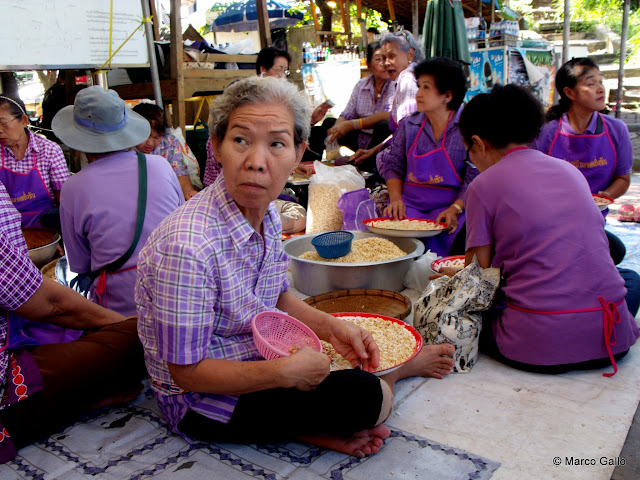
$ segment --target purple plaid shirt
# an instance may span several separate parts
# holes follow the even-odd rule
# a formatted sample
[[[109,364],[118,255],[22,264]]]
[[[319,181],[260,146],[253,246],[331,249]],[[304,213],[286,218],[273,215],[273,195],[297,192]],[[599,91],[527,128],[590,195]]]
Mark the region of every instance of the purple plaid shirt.
[[[162,156],[169,162],[177,177],[184,176],[188,176],[189,174],[188,168],[183,159],[183,156],[180,144],[177,138],[173,135],[167,132],[162,138],[159,144],[150,154]]]
[[[222,166],[217,160],[214,155],[210,136],[206,144],[206,148],[207,158],[205,167],[205,171],[203,177],[203,185],[205,188],[214,183],[216,179],[222,171]]]
[[[18,309],[32,296],[42,283],[42,274],[29,258],[25,241],[21,229],[21,215],[14,207],[4,186],[0,182],[0,349],[7,344],[7,325],[8,311]],[[19,399],[20,394],[27,396],[39,389],[33,385],[41,381],[36,368],[26,368],[28,364],[34,364],[27,351],[15,358],[13,350],[3,349],[0,353],[0,410]],[[0,463],[5,462],[14,457],[17,452],[9,436],[5,436],[4,428],[0,422]],[[21,373],[20,377],[12,375],[14,387],[10,389],[7,372],[10,360],[14,371]],[[21,379],[21,384],[17,384],[17,378]]]
[[[414,73],[416,63],[411,63],[408,67],[400,73],[396,81],[396,89],[391,108],[391,116],[393,121],[397,124],[404,118],[417,110],[416,95],[418,88]]]
[[[225,424],[231,418],[238,396],[177,391],[166,362],[183,365],[195,364],[207,358],[243,361],[262,359],[253,342],[250,320],[257,313],[274,309],[279,297],[288,287],[287,275],[288,259],[281,246],[281,226],[278,212],[272,202],[263,221],[263,236],[256,232],[246,220],[227,190],[222,174],[211,187],[201,192],[167,218],[154,232],[139,255],[135,296],[138,308],[138,331],[144,348],[146,364],[161,411],[174,432],[179,433],[177,426],[189,409]]]
[[[4,167],[16,173],[22,174],[26,174],[33,168],[34,158],[42,179],[50,194],[53,198],[54,191],[59,191],[64,183],[70,176],[66,161],[62,151],[58,144],[27,130],[29,137],[27,148],[23,159],[19,161],[13,153],[10,147],[0,145],[3,150],[4,156]]]
[[[396,83],[390,80],[385,81],[380,97],[376,102],[375,98],[374,79],[374,75],[370,75],[358,81],[354,87],[350,98],[345,108],[340,116],[348,120],[363,118],[385,111],[390,111],[391,107],[391,103],[395,93],[396,87]],[[360,131],[358,142],[359,148],[366,149],[371,141],[373,129],[364,129]]]

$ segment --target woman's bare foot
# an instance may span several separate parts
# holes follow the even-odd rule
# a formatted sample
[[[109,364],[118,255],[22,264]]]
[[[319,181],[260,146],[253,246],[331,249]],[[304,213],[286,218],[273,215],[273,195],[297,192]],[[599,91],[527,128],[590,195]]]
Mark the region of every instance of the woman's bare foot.
[[[377,453],[383,445],[385,439],[389,436],[391,431],[387,426],[381,424],[369,429],[354,433],[351,437],[341,437],[326,435],[317,435],[305,437],[299,437],[300,440],[322,447],[354,456],[358,458],[362,458],[368,455]]]
[[[442,344],[440,345],[428,345],[423,347],[416,357],[400,368],[382,377],[392,388],[396,381],[406,378],[419,376],[424,377],[431,377],[440,379],[452,372],[455,362],[452,357],[455,352],[455,348],[450,344]]]

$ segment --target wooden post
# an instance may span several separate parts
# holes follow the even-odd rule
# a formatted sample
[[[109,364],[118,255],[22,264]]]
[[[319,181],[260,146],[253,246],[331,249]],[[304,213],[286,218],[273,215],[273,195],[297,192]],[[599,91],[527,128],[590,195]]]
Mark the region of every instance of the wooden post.
[[[152,23],[153,27],[154,39],[156,41],[160,41],[159,26],[161,20],[158,16],[156,7],[155,0],[148,0],[150,5],[151,13],[153,17],[153,21]]]
[[[412,5],[412,34],[416,37],[416,39],[419,34],[419,7],[418,0],[413,0]]]
[[[395,32],[397,25],[393,3],[393,0],[387,0],[387,3],[389,11],[390,19],[392,23],[393,29]]]
[[[170,13],[170,22],[171,70],[172,80],[175,84],[176,88],[176,98],[172,101],[173,119],[173,127],[181,127],[184,138],[186,138],[186,131],[185,126],[186,120],[184,94],[183,55],[183,43],[180,12],[181,4],[181,0],[171,0]]]
[[[339,0],[343,29],[345,33],[350,33],[350,26],[348,22],[348,18],[347,13],[345,9],[344,0]]]
[[[310,0],[310,6],[313,19],[316,32],[321,30],[318,19],[316,10],[316,6],[314,0]]]
[[[267,47],[271,45],[271,36],[269,24],[268,12],[267,7],[266,0],[256,0],[257,16],[258,28],[261,46],[261,49]]]

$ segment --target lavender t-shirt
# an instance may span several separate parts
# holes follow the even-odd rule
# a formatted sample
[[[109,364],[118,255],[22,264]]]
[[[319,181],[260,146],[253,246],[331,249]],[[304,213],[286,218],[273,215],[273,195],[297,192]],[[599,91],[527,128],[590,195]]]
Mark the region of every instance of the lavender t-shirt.
[[[615,327],[617,342],[612,348],[613,354],[626,351],[639,336],[638,328],[624,301],[625,291],[624,282],[611,259],[607,240],[603,227],[604,220],[592,197],[585,178],[572,165],[534,150],[514,150],[476,178],[467,190],[467,248],[493,244],[495,252],[491,266],[502,269],[503,291],[509,305],[493,323],[494,336],[501,353],[510,359],[529,364],[550,365],[580,362],[609,356],[604,342],[602,309],[583,312],[551,314],[519,310],[513,307],[541,312],[595,309],[601,307],[600,297],[609,302],[617,303],[622,321]]]

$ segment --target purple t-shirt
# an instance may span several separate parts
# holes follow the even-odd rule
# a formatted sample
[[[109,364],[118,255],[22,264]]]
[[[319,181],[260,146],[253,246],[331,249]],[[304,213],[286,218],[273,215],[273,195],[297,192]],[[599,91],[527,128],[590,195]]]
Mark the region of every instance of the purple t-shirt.
[[[421,126],[425,119],[426,115],[420,112],[415,112],[403,120],[393,137],[393,142],[387,153],[384,164],[378,164],[379,172],[386,182],[390,179],[399,179],[404,182],[407,171],[407,156],[412,146],[416,143],[416,155],[424,155],[442,146],[442,137],[435,141],[431,125],[428,120],[421,130]],[[477,169],[469,167],[466,163],[466,149],[458,125],[463,108],[461,105],[447,126],[444,146],[459,177],[463,180],[457,198],[464,200],[467,187],[479,173]],[[451,165],[441,165],[442,168],[449,170]],[[414,141],[419,134],[418,142]]]
[[[121,257],[129,248],[134,238],[137,216],[138,188],[138,164],[135,152],[130,150],[109,154],[89,164],[65,183],[61,191],[60,218],[66,253],[71,271],[81,273],[96,271]],[[173,170],[164,158],[156,155],[147,155],[147,198],[145,218],[140,238],[134,252],[121,269],[126,269],[136,266],[138,255],[147,238],[163,219],[184,203],[184,196]],[[134,287],[136,276],[135,269],[107,275],[106,307],[126,316],[135,314]],[[99,280],[95,280],[88,299],[101,304],[94,290]]]
[[[623,121],[606,115],[602,115],[615,149],[617,157],[616,166],[614,171],[614,175],[626,175],[631,173],[633,164],[633,155],[631,142],[627,125]],[[541,132],[534,143],[535,148],[543,153],[548,154],[557,132],[560,120],[553,120],[544,125]],[[594,113],[591,120],[583,135],[592,135],[596,133],[598,115]],[[571,125],[565,113],[562,118],[562,131],[567,134],[574,135],[578,135]]]
[[[370,75],[358,81],[354,87],[350,98],[345,108],[340,115],[342,117],[348,120],[363,118],[385,111],[390,111],[391,107],[391,102],[395,95],[396,83],[388,79],[383,86],[380,97],[376,100],[375,96],[374,79],[374,75]],[[358,141],[359,148],[366,149],[371,141],[373,133],[373,128],[360,130]]]
[[[467,191],[467,249],[490,244],[494,245],[493,267],[502,269],[502,289],[509,305],[494,322],[493,329],[497,344],[502,354],[515,361],[540,365],[553,365],[580,362],[607,357],[603,331],[603,310],[553,314],[524,311],[520,309],[542,312],[570,311],[601,308],[600,297],[609,302],[620,303],[617,307],[622,320],[615,327],[617,342],[612,348],[614,354],[627,350],[639,336],[638,328],[624,301],[626,291],[623,280],[611,260],[608,243],[603,227],[604,220],[591,196],[586,180],[579,171],[569,164],[534,150],[525,149],[511,152],[476,178]]]

